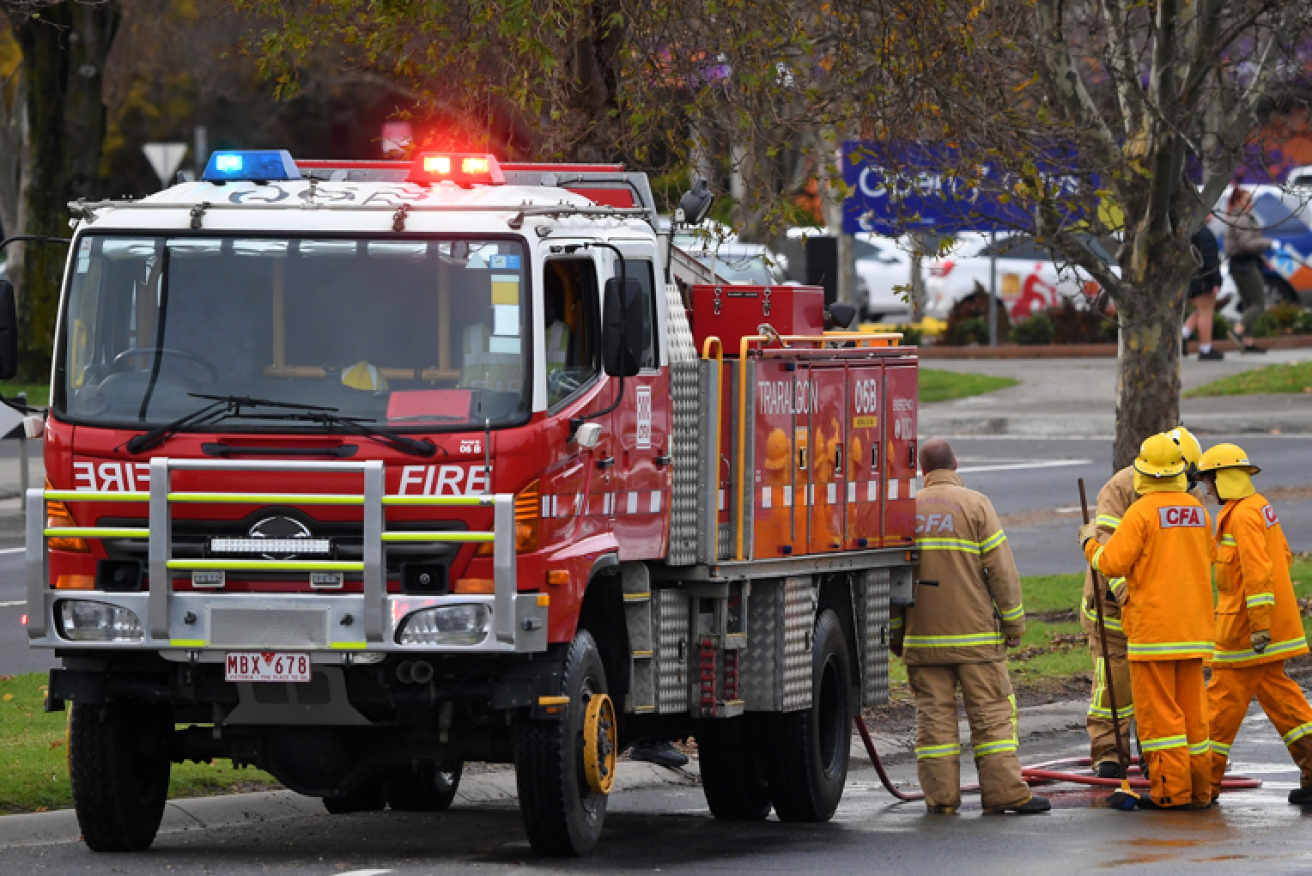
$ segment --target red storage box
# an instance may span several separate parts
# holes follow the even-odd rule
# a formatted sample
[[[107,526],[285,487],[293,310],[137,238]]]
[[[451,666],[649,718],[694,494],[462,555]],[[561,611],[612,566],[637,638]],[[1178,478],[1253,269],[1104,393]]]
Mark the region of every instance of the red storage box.
[[[781,335],[822,335],[824,330],[824,290],[819,287],[799,286],[713,285],[693,285],[692,329],[698,353],[702,351],[705,338],[716,336],[723,342],[725,356],[737,356],[742,336],[758,336],[761,323],[769,324]]]

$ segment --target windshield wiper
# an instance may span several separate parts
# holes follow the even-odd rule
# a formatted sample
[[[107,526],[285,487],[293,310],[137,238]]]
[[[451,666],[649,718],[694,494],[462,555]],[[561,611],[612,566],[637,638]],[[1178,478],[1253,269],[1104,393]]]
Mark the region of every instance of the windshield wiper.
[[[335,413],[338,408],[306,405],[239,396],[219,396],[189,393],[190,397],[208,400],[212,403],[191,413],[136,436],[128,441],[126,447],[130,453],[136,454],[157,446],[184,428],[217,421],[230,416],[239,416],[242,407],[269,407],[329,413]]]
[[[432,457],[439,448],[429,440],[416,440],[384,428],[368,425],[364,419],[340,416],[338,408],[285,402],[240,396],[218,396],[190,393],[191,397],[211,400],[212,404],[172,422],[135,437],[128,442],[127,449],[135,454],[156,446],[183,428],[215,423],[226,419],[252,417],[262,419],[316,423],[325,428],[336,428],[378,440],[399,451],[425,457]],[[257,413],[244,411],[243,408],[282,408],[288,413]]]

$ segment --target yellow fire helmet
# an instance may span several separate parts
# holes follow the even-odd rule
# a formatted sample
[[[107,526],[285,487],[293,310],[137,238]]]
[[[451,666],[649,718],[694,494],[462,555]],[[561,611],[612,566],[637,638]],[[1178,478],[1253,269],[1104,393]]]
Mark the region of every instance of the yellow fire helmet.
[[[769,470],[777,470],[785,468],[788,463],[791,451],[788,445],[788,440],[784,431],[780,428],[776,428],[770,432],[766,443],[765,468]]]
[[[1139,454],[1133,464],[1135,470],[1146,477],[1160,479],[1172,478],[1183,474],[1188,466],[1181,447],[1168,433],[1159,433],[1148,438],[1142,443]]]
[[[1198,466],[1202,455],[1202,449],[1200,443],[1187,428],[1180,426],[1169,433],[1172,439],[1180,448],[1187,464],[1194,467]]]
[[[355,389],[369,391],[384,391],[388,389],[388,384],[386,379],[379,369],[366,361],[362,360],[341,373],[341,381],[343,385]]]
[[[1213,446],[1203,454],[1199,463],[1199,470],[1203,472],[1232,468],[1243,468],[1250,475],[1258,474],[1262,469],[1250,463],[1247,453],[1237,445],[1226,443]]]

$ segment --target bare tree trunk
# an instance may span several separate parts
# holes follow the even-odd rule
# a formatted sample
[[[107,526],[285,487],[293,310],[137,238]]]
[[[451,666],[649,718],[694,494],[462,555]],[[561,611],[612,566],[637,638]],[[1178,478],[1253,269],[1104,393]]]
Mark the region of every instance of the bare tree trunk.
[[[43,9],[40,17],[17,18],[12,28],[23,54],[23,73],[27,89],[27,115],[31,161],[26,200],[26,232],[32,234],[65,237],[69,234],[67,201],[94,193],[106,124],[106,112],[103,102],[104,65],[122,16],[118,0],[92,4],[66,1]],[[27,379],[41,379],[49,374],[61,277],[67,254],[66,248],[50,245],[33,245],[25,253],[19,305],[20,371]]]
[[[0,223],[6,236],[23,235],[25,226],[25,199],[29,155],[26,126],[26,89],[21,67],[18,67],[9,83],[0,83]],[[5,250],[7,278],[17,286],[22,273],[23,257],[23,244],[15,243]]]
[[[1184,289],[1178,285],[1175,293],[1163,292],[1162,288],[1128,289],[1117,300],[1120,329],[1119,342],[1116,427],[1112,469],[1118,470],[1132,462],[1143,440],[1151,435],[1175,428],[1179,424],[1181,299]]]

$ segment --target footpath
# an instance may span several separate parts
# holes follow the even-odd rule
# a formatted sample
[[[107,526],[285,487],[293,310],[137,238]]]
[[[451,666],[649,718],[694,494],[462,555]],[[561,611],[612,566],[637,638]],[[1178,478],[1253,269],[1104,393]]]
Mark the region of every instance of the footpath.
[[[328,816],[319,799],[284,790],[201,798],[171,800],[167,805],[160,833],[165,834],[274,822],[287,819]],[[1022,747],[1029,740],[1044,739],[1046,743],[1083,744],[1086,702],[1075,700],[1019,708],[1019,722]],[[0,817],[0,849],[78,841],[81,833],[72,809]],[[697,788],[700,784],[699,766],[695,754],[686,768],[670,769],[647,763],[623,761],[618,765],[614,795],[677,788]],[[514,771],[510,766],[491,765],[463,777],[454,807],[514,807],[517,803]],[[888,729],[871,725],[872,738],[884,764],[891,768],[899,786],[910,787],[914,775],[913,730],[906,725]],[[858,735],[851,736],[849,788],[871,788],[879,782]],[[973,781],[973,766],[967,756],[963,763],[963,782]],[[963,718],[959,730],[962,739],[969,739],[969,726]]]
[[[1015,378],[1019,385],[969,398],[921,405],[918,428],[922,436],[989,435],[1043,438],[1110,438],[1114,434],[1117,376],[1115,358],[1015,359],[925,359],[924,367],[957,372]],[[1312,433],[1312,394],[1221,396],[1181,399],[1181,421],[1200,434],[1284,433]],[[1265,355],[1230,354],[1221,362],[1199,362],[1194,355],[1182,361],[1181,380],[1185,391],[1224,377],[1273,364],[1289,364],[1312,361],[1312,348],[1272,350]]]

